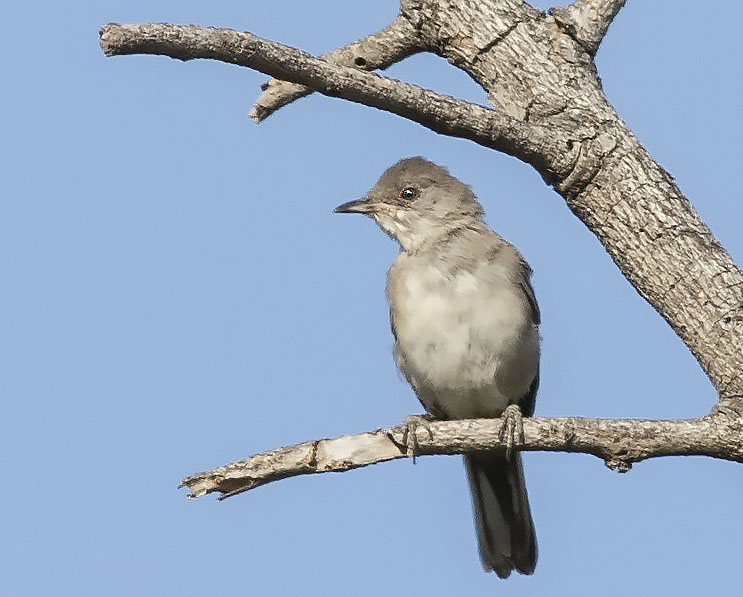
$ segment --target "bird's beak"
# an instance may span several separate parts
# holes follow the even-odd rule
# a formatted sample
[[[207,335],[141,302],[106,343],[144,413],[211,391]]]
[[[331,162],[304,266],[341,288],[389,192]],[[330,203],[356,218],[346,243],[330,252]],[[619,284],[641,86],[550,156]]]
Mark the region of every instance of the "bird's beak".
[[[334,209],[334,213],[356,213],[367,214],[373,212],[375,208],[375,202],[366,197],[364,198],[344,203]]]

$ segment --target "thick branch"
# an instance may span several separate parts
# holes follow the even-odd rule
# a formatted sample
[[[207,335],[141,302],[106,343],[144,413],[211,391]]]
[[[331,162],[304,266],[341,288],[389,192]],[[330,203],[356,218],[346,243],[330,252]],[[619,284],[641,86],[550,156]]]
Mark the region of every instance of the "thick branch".
[[[340,472],[408,456],[407,446],[417,444],[416,455],[451,454],[504,448],[504,443],[499,438],[502,422],[499,418],[453,421],[432,421],[411,431],[406,425],[349,436],[311,441],[266,452],[184,479],[180,486],[190,489],[189,497],[194,498],[217,491],[225,498],[270,482],[294,476],[327,472]],[[523,421],[523,439],[519,446],[524,451],[556,451],[592,454],[604,460],[607,466],[625,472],[635,462],[654,457],[678,455],[702,455],[743,463],[743,419],[739,411],[718,409],[708,416],[690,420],[619,420],[572,418],[528,418]],[[415,434],[415,442],[405,435],[410,432]]]
[[[370,71],[379,69],[383,70],[405,58],[422,50],[419,39],[414,28],[408,19],[400,15],[387,27],[360,40],[348,44],[322,56],[325,60],[341,65]],[[311,93],[312,89],[303,85],[280,80],[272,79],[262,86],[263,92],[256,101],[249,115],[256,122],[260,122],[285,105]]]
[[[611,23],[619,11],[625,4],[627,0],[577,0],[567,7],[553,7],[549,12],[562,27],[580,44],[584,47],[589,54],[595,55]]]
[[[290,47],[262,39],[249,33],[223,29],[162,24],[126,25],[110,24],[100,29],[101,47],[108,56],[134,54],[159,54],[182,60],[198,58],[214,59],[251,68],[280,79],[306,85],[327,96],[338,97],[397,114],[423,125],[440,134],[464,138],[514,156],[555,177],[571,168],[572,164],[548,127],[522,122],[497,111],[447,96],[407,83],[331,63]]]

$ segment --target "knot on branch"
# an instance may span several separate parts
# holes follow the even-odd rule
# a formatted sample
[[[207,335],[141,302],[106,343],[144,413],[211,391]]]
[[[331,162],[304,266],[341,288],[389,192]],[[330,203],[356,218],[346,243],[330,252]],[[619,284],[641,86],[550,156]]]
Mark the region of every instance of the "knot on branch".
[[[720,399],[712,408],[708,417],[718,425],[722,424],[734,428],[738,428],[741,433],[742,443],[743,441],[743,396],[728,396]]]
[[[631,470],[632,464],[626,460],[621,459],[617,458],[607,458],[605,461],[605,465],[612,470],[614,470],[620,473],[625,473]]]
[[[588,130],[584,127],[572,129],[565,142],[566,148],[572,160],[572,168],[553,185],[568,200],[580,194],[590,183],[603,166],[606,158],[617,148],[617,140],[608,130],[598,131],[592,127]]]

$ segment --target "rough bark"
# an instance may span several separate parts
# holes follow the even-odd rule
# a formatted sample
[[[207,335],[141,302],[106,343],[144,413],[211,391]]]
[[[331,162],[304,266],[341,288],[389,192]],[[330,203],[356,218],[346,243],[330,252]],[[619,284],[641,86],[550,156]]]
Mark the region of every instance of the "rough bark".
[[[566,31],[592,55],[596,53],[601,42],[615,16],[624,5],[627,0],[577,0],[567,7],[553,7],[549,12]]]
[[[625,0],[576,0],[572,5],[542,13],[520,0],[401,0],[400,15],[389,27],[318,59],[294,49],[231,30],[165,25],[108,25],[101,30],[101,44],[106,54],[158,53],[181,59],[210,58],[247,66],[289,82],[269,82],[251,115],[257,120],[311,90],[390,111],[444,134],[467,138],[484,146],[509,153],[532,165],[597,237],[630,283],[668,322],[693,353],[719,393],[720,401],[709,417],[679,422],[618,421],[606,422],[571,419],[538,419],[525,422],[524,448],[590,452],[611,461],[629,463],[645,457],[673,454],[703,454],[740,461],[740,404],[743,400],[743,275],[666,172],[641,145],[604,96],[593,58],[612,20]],[[416,51],[433,51],[467,73],[487,91],[492,110],[363,71],[384,67]],[[420,441],[422,454],[481,449],[484,444],[442,443],[432,446]],[[334,440],[349,449],[346,460],[353,463],[359,443]],[[552,442],[537,440],[536,429],[540,425]],[[397,457],[382,449],[376,461]],[[318,472],[295,465],[292,471]]]

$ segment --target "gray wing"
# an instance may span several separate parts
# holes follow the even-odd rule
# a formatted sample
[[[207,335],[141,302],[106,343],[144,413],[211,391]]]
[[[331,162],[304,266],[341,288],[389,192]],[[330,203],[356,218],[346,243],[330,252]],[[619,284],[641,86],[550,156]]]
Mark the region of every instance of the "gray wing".
[[[522,258],[521,262],[520,275],[520,286],[526,297],[531,309],[533,321],[538,326],[541,322],[540,312],[530,280],[532,272],[531,268]]]
[[[527,392],[519,401],[519,406],[524,416],[532,416],[534,411],[535,406],[536,394],[538,389],[540,374],[538,369]]]
[[[532,318],[535,325],[539,325],[542,322],[538,305],[530,280],[532,272],[531,268],[522,258],[521,267],[520,286],[526,297],[531,309]],[[520,407],[523,415],[528,416],[532,416],[534,411],[536,395],[539,384],[539,369],[538,369],[527,392],[519,402]]]

